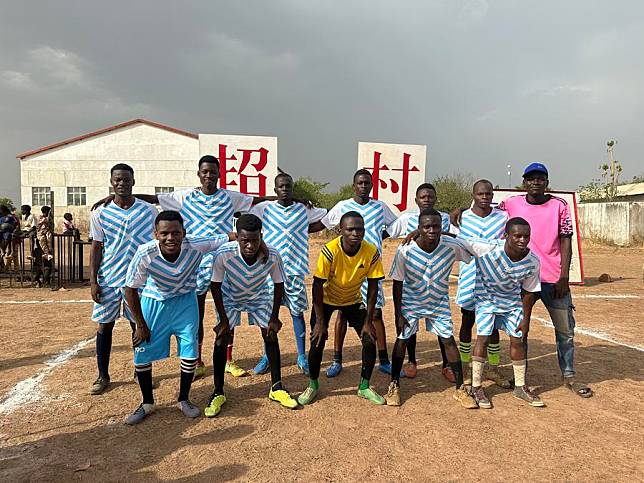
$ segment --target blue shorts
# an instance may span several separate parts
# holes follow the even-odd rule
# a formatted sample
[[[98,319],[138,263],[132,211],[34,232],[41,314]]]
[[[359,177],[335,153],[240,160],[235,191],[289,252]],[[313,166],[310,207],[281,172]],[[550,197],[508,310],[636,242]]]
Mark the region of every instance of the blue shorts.
[[[486,304],[477,303],[475,313],[475,322],[477,326],[477,335],[484,336],[490,336],[495,328],[499,330],[503,330],[508,336],[518,338],[522,337],[521,331],[517,331],[519,325],[523,319],[523,308],[521,307],[506,311],[499,311],[492,307]]]
[[[91,320],[100,324],[103,324],[115,322],[121,315],[129,320],[133,322],[134,320],[125,300],[123,287],[106,287],[100,286],[100,303],[94,303]]]
[[[196,293],[192,292],[165,300],[158,300],[143,296],[141,300],[141,305],[143,316],[151,333],[149,342],[143,342],[134,349],[134,365],[141,365],[164,359],[169,357],[171,337],[175,336],[177,343],[177,356],[186,359],[198,359],[198,340],[199,314]]]

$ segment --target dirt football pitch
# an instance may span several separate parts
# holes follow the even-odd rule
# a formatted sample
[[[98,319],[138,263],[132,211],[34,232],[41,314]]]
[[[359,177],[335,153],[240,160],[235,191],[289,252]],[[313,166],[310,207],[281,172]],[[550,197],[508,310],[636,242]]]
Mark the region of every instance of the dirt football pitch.
[[[175,357],[154,365],[157,411],[137,427],[125,427],[122,419],[138,405],[141,397],[133,373],[129,325],[121,319],[115,330],[111,367],[112,385],[101,397],[87,394],[96,374],[89,286],[61,290],[0,288],[0,481],[232,481],[365,481],[498,481],[505,480],[644,481],[644,343],[644,287],[642,279],[643,249],[617,249],[584,244],[586,285],[572,288],[577,317],[576,364],[579,380],[590,384],[596,395],[586,401],[561,387],[553,332],[542,304],[536,307],[531,327],[528,382],[545,401],[546,408],[531,408],[496,386],[488,387],[494,409],[464,410],[452,398],[453,388],[440,376],[440,353],[434,336],[422,331],[418,342],[419,376],[401,380],[402,407],[377,407],[355,396],[360,370],[358,339],[352,331],[347,334],[344,371],[334,380],[322,375],[319,399],[310,406],[290,411],[267,399],[271,375],[226,379],[227,402],[218,418],[187,420],[176,406],[180,365]],[[284,384],[294,394],[306,387],[308,379],[297,371],[294,339],[289,315],[283,309],[280,338]],[[234,356],[241,366],[251,370],[263,350],[258,329],[244,325],[236,334]],[[212,389],[212,363],[208,362],[207,377],[194,382],[190,399],[203,408]],[[212,358],[214,306],[207,302],[205,360]],[[393,342],[393,305],[390,299],[385,308],[389,352]],[[502,370],[510,376],[508,338],[502,335]],[[388,378],[376,370],[371,383],[382,393],[386,392]],[[384,268],[389,270],[396,243],[385,243]],[[323,372],[332,357],[332,329],[322,368]],[[323,241],[315,240],[310,254],[313,262]],[[460,310],[452,305],[457,334],[460,323]],[[613,283],[599,283],[601,273],[610,273]],[[449,292],[454,296],[456,287],[453,279]],[[386,294],[391,295],[391,283],[386,282]]]

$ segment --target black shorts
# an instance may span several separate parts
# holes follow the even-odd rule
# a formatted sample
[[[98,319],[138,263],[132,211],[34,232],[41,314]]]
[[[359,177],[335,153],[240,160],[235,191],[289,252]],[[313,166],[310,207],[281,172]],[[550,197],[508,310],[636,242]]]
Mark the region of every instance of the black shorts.
[[[330,319],[335,311],[337,310],[341,311],[347,321],[349,326],[355,329],[359,333],[362,331],[367,312],[365,306],[361,303],[345,306],[336,306],[324,303],[323,305],[324,321],[325,326],[328,327]],[[311,310],[311,320],[310,324],[312,330],[316,323],[316,319],[315,310]]]

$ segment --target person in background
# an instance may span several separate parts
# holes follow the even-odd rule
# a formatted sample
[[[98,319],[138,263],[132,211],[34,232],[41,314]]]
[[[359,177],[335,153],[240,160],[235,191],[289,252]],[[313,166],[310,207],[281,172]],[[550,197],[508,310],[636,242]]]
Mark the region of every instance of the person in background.
[[[75,239],[80,239],[80,232],[75,226],[73,222],[73,215],[70,213],[65,213],[63,216],[63,221],[60,226],[61,231],[63,235],[73,235]]]
[[[53,234],[53,221],[51,217],[51,208],[48,206],[44,206],[40,209],[42,214],[38,219],[36,227],[37,239],[42,252],[43,259],[48,261],[53,259],[53,255],[51,253],[51,245]]]

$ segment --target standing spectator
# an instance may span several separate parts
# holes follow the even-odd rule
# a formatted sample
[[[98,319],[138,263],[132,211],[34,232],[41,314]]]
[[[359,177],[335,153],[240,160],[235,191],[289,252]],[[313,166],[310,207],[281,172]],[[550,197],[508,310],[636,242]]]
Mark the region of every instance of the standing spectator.
[[[53,221],[51,217],[51,209],[48,205],[41,208],[42,215],[38,218],[37,225],[37,237],[43,256],[43,260],[48,261],[53,259],[53,255],[51,253],[51,246],[53,235]]]
[[[35,234],[36,230],[36,219],[31,212],[31,205],[22,205],[20,209],[21,211],[21,230],[24,236],[29,236]]]
[[[6,205],[0,205],[0,266],[4,269],[5,263],[9,265],[12,258],[13,247],[12,240],[13,232],[15,228],[16,222],[9,209]]]

